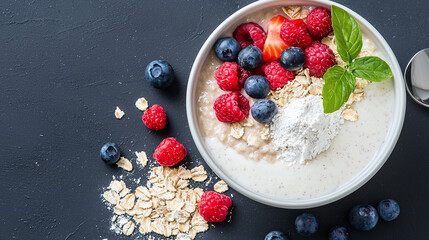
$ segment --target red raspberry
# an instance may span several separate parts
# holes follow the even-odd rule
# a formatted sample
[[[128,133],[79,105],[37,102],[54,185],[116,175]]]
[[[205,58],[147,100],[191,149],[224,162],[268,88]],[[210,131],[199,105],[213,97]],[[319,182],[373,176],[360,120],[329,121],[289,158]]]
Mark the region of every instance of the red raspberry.
[[[240,25],[234,30],[233,34],[233,38],[238,41],[239,45],[240,43],[241,48],[244,48],[250,46],[255,46],[263,50],[263,48],[267,35],[266,33],[261,26],[257,24],[252,22],[247,22],[249,23],[244,23]]]
[[[160,130],[164,128],[166,124],[166,119],[167,117],[164,110],[161,106],[157,105],[153,105],[153,106],[146,110],[143,115],[142,118],[144,124],[149,128],[153,130]]]
[[[209,222],[220,222],[225,220],[228,213],[229,206],[230,208],[232,204],[231,199],[224,195],[211,191],[205,191],[202,196],[198,206],[199,208],[199,212],[204,219]]]
[[[310,13],[307,17],[306,21],[308,30],[311,35],[313,39],[318,40],[326,35],[330,32],[332,31],[332,26],[330,13],[327,9],[318,7],[320,8],[316,8],[312,11]]]
[[[233,93],[224,94],[218,97],[214,104],[214,108],[216,116],[220,122],[239,122],[243,120],[248,116],[250,108],[249,101],[239,92],[231,92]]]
[[[165,166],[171,166],[175,165],[184,159],[184,158],[187,154],[187,152],[183,145],[180,143],[174,138],[170,137],[163,140],[158,146],[153,156],[154,158],[160,165]]]
[[[311,44],[312,40],[311,37],[307,31],[306,25],[302,19],[295,19],[297,20],[293,20],[285,22],[281,27],[280,32],[280,36],[287,45],[291,46],[298,47],[304,50],[307,46]]]
[[[281,66],[279,62],[275,61],[263,66],[263,69],[270,84],[270,89],[273,90],[280,88],[287,84],[288,82],[293,80],[294,78],[294,73],[290,71],[286,70],[282,67]]]
[[[262,64],[261,66],[256,69],[250,71],[250,74],[253,75],[257,75],[264,76],[265,78],[265,73],[263,69],[264,69],[265,65],[266,64]]]
[[[315,76],[319,78],[322,78],[326,71],[331,67],[335,65],[335,56],[332,50],[328,46],[323,44],[318,41],[315,41],[309,46],[305,50],[305,55],[306,59],[304,64],[304,68],[309,68],[311,76]]]
[[[244,69],[239,66],[238,67],[238,86],[240,89],[244,87],[244,82],[245,84],[246,79],[252,75],[254,75],[251,72]]]
[[[225,91],[236,91],[241,89],[244,85],[245,80],[251,75],[249,72],[241,68],[237,63],[231,62],[224,62],[219,68],[216,73],[215,77],[220,88]]]

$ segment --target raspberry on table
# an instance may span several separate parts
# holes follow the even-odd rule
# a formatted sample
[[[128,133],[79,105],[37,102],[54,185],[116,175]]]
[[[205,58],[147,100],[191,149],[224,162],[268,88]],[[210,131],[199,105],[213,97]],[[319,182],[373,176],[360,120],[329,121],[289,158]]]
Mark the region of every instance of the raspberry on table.
[[[218,85],[222,90],[227,91],[237,91],[241,89],[244,85],[245,80],[251,75],[249,72],[241,68],[237,63],[231,62],[224,62],[218,69],[215,76]]]
[[[301,19],[297,19],[295,20],[291,20],[286,22],[282,24],[280,31],[280,36],[287,45],[291,46],[298,47],[304,50],[307,46],[311,44],[312,40],[310,35],[307,31],[307,28],[305,22]]]
[[[220,222],[225,220],[228,213],[228,209],[231,207],[232,203],[231,199],[225,195],[221,194],[211,191],[204,192],[198,205],[200,214],[206,221],[211,222]]]
[[[215,112],[217,119],[221,122],[228,122],[230,123],[235,122],[239,122],[243,120],[248,116],[250,109],[249,101],[239,92],[231,92],[233,93],[224,94],[220,96],[215,100],[214,107]]]
[[[170,137],[163,140],[157,147],[153,156],[154,158],[160,165],[165,166],[171,166],[175,165],[184,159],[187,154],[187,152],[183,145],[174,138]]]
[[[270,84],[270,89],[273,90],[280,88],[287,84],[288,82],[293,80],[294,78],[294,73],[290,71],[284,69],[279,62],[275,61],[264,66],[263,69],[268,80]]]
[[[166,124],[166,119],[167,117],[164,110],[161,106],[157,105],[153,105],[153,106],[145,111],[142,117],[142,120],[145,125],[149,128],[153,130],[160,130],[164,128]]]
[[[331,16],[330,11],[324,8],[318,7],[320,8],[316,8],[310,12],[306,19],[307,28],[309,33],[310,33],[314,40],[319,40],[330,32],[332,31],[332,27]]]
[[[322,78],[326,71],[331,67],[335,65],[335,56],[332,50],[328,46],[323,44],[318,41],[315,41],[309,46],[305,49],[305,55],[306,59],[305,61],[304,68],[309,68],[310,74],[311,76],[315,76],[319,78]]]
[[[240,25],[234,30],[233,34],[233,38],[238,41],[242,49],[243,49],[249,46],[255,46],[263,50],[263,48],[267,35],[263,28],[259,25],[255,23],[251,22],[247,22],[249,23],[244,23]]]

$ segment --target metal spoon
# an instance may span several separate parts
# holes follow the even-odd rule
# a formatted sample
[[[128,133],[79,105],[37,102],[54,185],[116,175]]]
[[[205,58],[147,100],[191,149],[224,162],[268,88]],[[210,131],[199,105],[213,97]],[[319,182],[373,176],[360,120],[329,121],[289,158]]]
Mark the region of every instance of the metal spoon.
[[[416,102],[421,105],[429,108],[429,47],[420,51],[413,56],[407,66],[404,73],[404,77],[406,85],[406,89],[411,98]]]

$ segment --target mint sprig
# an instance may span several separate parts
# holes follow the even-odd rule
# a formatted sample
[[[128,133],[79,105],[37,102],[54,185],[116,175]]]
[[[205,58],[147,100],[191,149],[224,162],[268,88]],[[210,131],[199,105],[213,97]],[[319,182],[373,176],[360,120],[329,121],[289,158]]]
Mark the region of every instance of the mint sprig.
[[[347,101],[351,93],[354,91],[355,87],[356,79],[345,69],[337,65],[335,65],[327,70],[324,77],[325,84],[322,91],[324,112],[327,113],[327,112],[331,113],[337,110],[336,106],[340,106]]]
[[[351,15],[344,10],[334,5],[333,4],[331,13],[332,17],[332,23],[337,45],[337,51],[342,59],[346,64],[345,68],[336,65],[328,69],[323,77],[325,84],[322,91],[324,111],[326,113],[331,113],[340,109],[342,105],[346,102],[355,89],[356,77],[378,82],[390,79],[393,75],[389,66],[386,62],[379,58],[374,56],[357,58],[362,48],[362,32],[358,23]]]
[[[350,72],[356,77],[366,79],[371,81],[378,82],[392,78],[392,73],[388,64],[384,61],[377,57],[371,56],[366,57],[358,58],[350,65]]]
[[[348,13],[344,10],[334,5],[332,7],[332,25],[336,39],[337,46],[337,50],[339,54],[344,61],[349,64],[357,57],[361,50],[363,44],[362,41],[362,32],[359,25],[353,17]]]

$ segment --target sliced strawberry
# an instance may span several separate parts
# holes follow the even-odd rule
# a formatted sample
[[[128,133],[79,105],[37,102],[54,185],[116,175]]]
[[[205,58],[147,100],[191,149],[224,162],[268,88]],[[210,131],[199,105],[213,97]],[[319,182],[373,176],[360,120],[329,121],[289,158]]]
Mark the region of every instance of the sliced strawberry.
[[[268,33],[267,38],[264,45],[263,52],[263,59],[265,62],[269,62],[274,61],[279,59],[281,52],[285,49],[289,47],[282,39],[280,36],[280,29],[283,23],[290,21],[284,17],[280,15],[278,15],[272,19],[268,25],[267,30]]]

